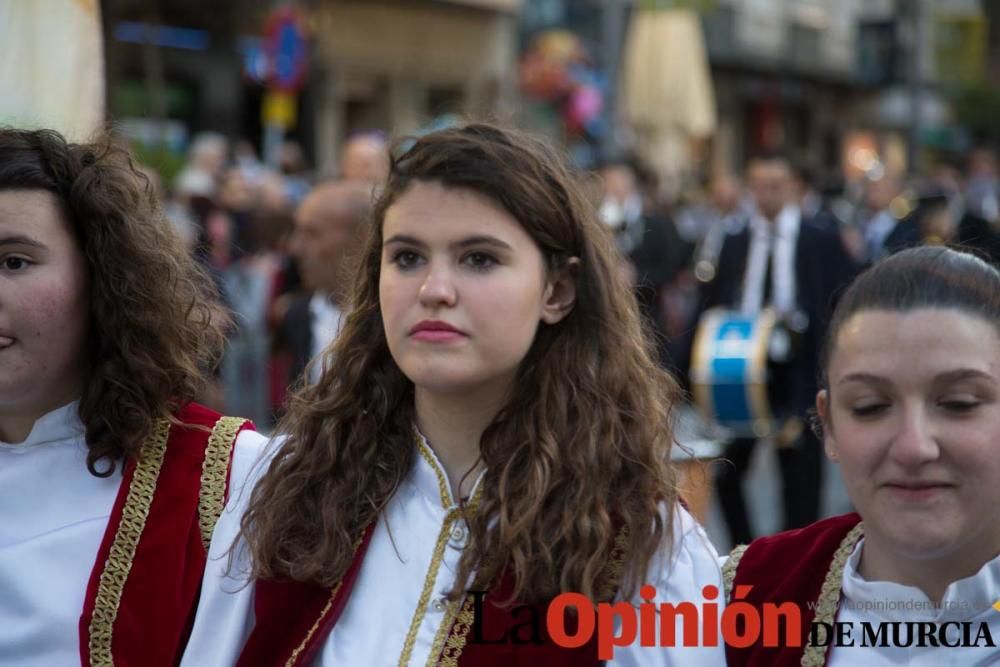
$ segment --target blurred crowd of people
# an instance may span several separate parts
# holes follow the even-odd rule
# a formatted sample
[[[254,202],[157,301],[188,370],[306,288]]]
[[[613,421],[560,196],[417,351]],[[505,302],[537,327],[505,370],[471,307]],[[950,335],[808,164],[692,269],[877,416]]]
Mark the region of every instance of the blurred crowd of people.
[[[756,156],[742,173],[718,171],[680,201],[662,201],[653,175],[633,158],[606,159],[588,181],[595,210],[614,235],[641,309],[657,341],[661,360],[687,385],[693,339],[700,315],[711,305],[746,306],[746,262],[753,253],[750,239],[733,264],[733,239],[745,231],[751,240],[757,214],[776,219],[789,206],[795,207],[802,220],[813,220],[832,233],[815,244],[816,258],[798,258],[816,266],[841,253],[848,266],[831,267],[837,286],[864,266],[901,249],[920,244],[959,244],[1000,262],[1000,187],[995,154],[978,147],[957,163],[943,161],[927,173],[908,180],[878,169],[850,183],[818,182],[813,171],[779,154]],[[345,269],[362,236],[377,187],[388,174],[390,146],[385,132],[374,130],[353,133],[344,143],[335,177],[322,179],[308,169],[301,146],[291,141],[282,144],[277,169],[263,164],[248,141],[231,142],[219,133],[204,133],[193,138],[186,165],[162,191],[167,216],[192,251],[213,275],[236,324],[209,403],[226,413],[245,415],[263,427],[273,423],[291,385],[319,377],[320,365],[307,366],[336,335],[350,282]],[[732,480],[730,524],[735,539],[751,535],[738,495],[741,473]],[[768,281],[757,301],[789,299],[788,310],[803,300],[802,287],[781,296],[781,280],[795,286],[800,280],[778,276],[778,293],[771,295]],[[816,503],[805,503],[805,515],[790,522],[796,525],[816,517]],[[787,474],[819,488],[817,473],[804,476],[800,470]],[[811,456],[809,467],[816,470],[820,458]],[[824,290],[815,299],[830,298]],[[838,248],[826,247],[833,238]]]
[[[273,424],[290,387],[307,379],[306,366],[337,333],[349,283],[345,273],[347,263],[361,239],[377,185],[385,179],[390,164],[386,135],[372,131],[353,134],[344,144],[335,178],[319,178],[308,170],[301,147],[291,140],[282,144],[276,169],[262,163],[249,141],[231,142],[218,133],[202,133],[193,139],[186,164],[167,187],[151,174],[161,190],[166,216],[192,252],[213,277],[234,322],[223,363],[207,403],[228,413],[245,415],[263,428]],[[318,364],[311,372],[318,376]]]
[[[837,231],[841,244],[857,270],[904,248],[925,244],[962,246],[997,264],[1000,260],[1000,181],[995,154],[988,148],[976,148],[957,160],[943,160],[926,173],[909,178],[886,173],[881,167],[852,182],[820,180],[815,171],[781,154],[763,154],[750,159],[745,175],[724,170],[707,177],[701,187],[687,193],[680,202],[659,200],[654,179],[639,163],[629,160],[610,161],[599,168],[600,188],[599,215],[612,229],[635,277],[640,305],[660,337],[665,359],[682,377],[687,373],[690,336],[705,296],[705,286],[718,279],[720,253],[727,237],[738,233],[763,206],[779,211],[788,204],[796,205],[805,219],[821,218]],[[756,184],[753,165],[760,160],[779,164],[778,170],[758,170]]]
[[[821,183],[811,170],[779,153],[757,154],[748,161],[745,175],[716,173],[684,202],[658,202],[655,187],[636,163],[610,163],[601,170],[602,197],[598,210],[615,235],[636,284],[636,296],[660,344],[661,357],[687,388],[692,389],[692,358],[700,349],[695,341],[704,313],[714,308],[757,319],[765,308],[776,315],[781,336],[772,335],[767,352],[767,393],[777,430],[765,436],[776,449],[782,484],[783,530],[805,526],[820,518],[824,468],[821,443],[809,426],[818,383],[821,350],[832,309],[839,295],[863,268],[889,255],[917,245],[950,245],[969,250],[993,263],[1000,262],[1000,184],[994,152],[978,147],[956,162],[942,162],[924,174],[905,179],[878,166],[853,182]],[[714,468],[717,495],[732,544],[749,543],[757,533],[747,512],[743,485],[756,444],[765,437],[745,433],[739,437],[723,436],[722,464]],[[774,344],[785,338],[784,350]]]

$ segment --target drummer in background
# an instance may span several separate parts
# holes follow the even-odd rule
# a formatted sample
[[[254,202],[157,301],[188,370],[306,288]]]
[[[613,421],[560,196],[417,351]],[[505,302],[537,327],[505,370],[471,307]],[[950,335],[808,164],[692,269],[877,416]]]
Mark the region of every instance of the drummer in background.
[[[784,529],[804,526],[818,519],[823,465],[820,442],[802,423],[815,395],[819,348],[836,292],[849,281],[856,269],[841,241],[836,221],[828,216],[803,217],[795,195],[792,170],[788,159],[774,153],[753,158],[748,166],[748,183],[754,210],[730,226],[719,253],[716,269],[702,290],[702,308],[727,307],[752,315],[771,305],[779,318],[792,319],[803,332],[780,380],[781,404],[772,406],[775,412],[788,417],[776,439],[783,489]],[[738,438],[728,444],[722,457],[728,461],[717,468],[716,489],[733,544],[748,543],[753,537],[741,484],[749,467],[756,439]]]

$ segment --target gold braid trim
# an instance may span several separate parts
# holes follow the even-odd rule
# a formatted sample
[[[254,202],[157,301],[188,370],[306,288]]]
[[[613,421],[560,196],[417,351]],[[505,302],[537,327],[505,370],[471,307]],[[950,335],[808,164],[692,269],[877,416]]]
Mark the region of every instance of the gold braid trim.
[[[343,578],[335,584],[332,590],[329,599],[316,620],[301,643],[294,649],[284,667],[294,667],[295,663],[308,644],[323,620],[329,612],[343,584]],[[355,543],[353,547],[355,558],[366,533],[368,529],[367,526]]]
[[[125,585],[131,569],[138,544],[146,523],[166,449],[170,428],[169,420],[161,419],[156,421],[150,436],[140,451],[122,510],[122,515],[101,573],[95,599],[95,605],[89,628],[90,667],[113,667],[112,642],[113,629]]]
[[[737,569],[740,562],[749,545],[744,544],[736,547],[731,551],[727,560],[722,568],[722,575],[724,587],[724,600],[728,602],[732,593],[733,585]]]
[[[414,429],[414,433],[417,446],[420,454],[434,471],[437,478],[441,503],[443,508],[448,509],[451,503],[451,498],[446,479],[435,460],[434,456],[429,450],[422,435]]]
[[[450,612],[438,632],[428,660],[428,667],[458,667],[458,661],[467,642],[468,635],[475,621],[474,612],[474,599],[472,595],[467,595],[457,615],[454,612],[455,606],[453,605]],[[435,656],[441,657],[435,661]]]
[[[843,573],[849,556],[863,535],[863,523],[859,522],[843,539],[835,553],[820,592],[816,607],[814,621],[829,624],[833,622],[840,603]],[[804,667],[824,667],[826,660],[827,646],[806,645],[800,664]]]
[[[430,568],[425,577],[424,586],[417,604],[398,664],[403,667],[409,664],[419,628],[425,616],[431,593],[443,560],[444,551],[454,522],[464,515],[473,516],[478,508],[485,485],[481,480],[465,509],[458,507],[450,510],[446,516],[433,553]],[[441,624],[438,629],[428,657],[427,666],[442,665],[457,667],[457,661],[463,650],[474,619],[473,605],[474,600],[470,594],[462,603],[451,602]],[[419,453],[433,470],[437,479],[442,507],[446,509],[451,505],[451,496],[446,478],[419,431],[414,426],[414,436]]]
[[[329,599],[316,620],[301,643],[294,649],[284,667],[293,667],[298,658],[310,641],[312,637],[318,629],[322,621],[329,612],[338,593],[342,585],[342,580],[332,588]]]
[[[426,610],[443,558],[445,548],[450,535],[452,524],[462,514],[460,509],[452,509],[446,516],[435,545],[429,569],[425,577],[424,585],[407,633],[398,663],[399,667],[405,667],[409,664],[419,628],[426,614]]]
[[[615,542],[602,574],[605,583],[597,592],[601,601],[609,601],[613,599],[621,582],[621,578],[625,569],[625,557],[629,539],[629,533],[627,525],[623,525],[616,535]]]
[[[449,613],[438,632],[427,663],[428,667],[458,667],[458,661],[467,642],[467,638],[475,621],[473,596],[467,595],[457,615],[454,604],[450,609]],[[627,526],[622,526],[617,535],[608,561],[602,573],[604,581],[599,594],[602,600],[611,600],[616,593],[624,568],[629,534]],[[444,633],[450,629],[449,635]],[[440,654],[439,660],[434,659]]]
[[[199,524],[204,546],[208,551],[215,525],[222,513],[225,503],[225,495],[230,456],[238,431],[247,420],[234,417],[221,417],[214,426],[206,446],[200,482],[199,511]]]

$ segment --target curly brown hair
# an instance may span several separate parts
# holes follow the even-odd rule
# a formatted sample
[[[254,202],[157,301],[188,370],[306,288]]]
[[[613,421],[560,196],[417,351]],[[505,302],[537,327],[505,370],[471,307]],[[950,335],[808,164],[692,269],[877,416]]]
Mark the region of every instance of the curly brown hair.
[[[434,182],[487,195],[518,220],[540,249],[551,271],[577,257],[576,304],[558,324],[541,327],[518,370],[517,391],[481,436],[480,450],[486,469],[479,511],[466,514],[471,538],[461,557],[457,581],[486,585],[506,570],[514,575],[513,599],[545,599],[561,591],[579,591],[596,599],[606,583],[601,577],[621,529],[629,541],[622,590],[633,591],[640,585],[655,551],[670,540],[676,484],[669,456],[671,446],[670,411],[678,392],[675,382],[656,362],[612,240],[587,204],[571,173],[551,147],[527,135],[481,123],[424,135],[392,163],[390,177],[378,203],[353,292],[352,309],[333,348],[327,352],[322,380],[295,393],[279,430],[290,435],[253,492],[241,526],[252,556],[252,574],[259,578],[287,578],[332,586],[350,565],[358,536],[379,516],[412,467],[415,459],[413,386],[390,356],[380,312],[379,288],[383,225],[387,210],[414,182]]]
[[[148,178],[137,169],[128,153],[107,138],[88,144],[69,143],[55,131],[0,128],[0,190],[44,190],[57,196],[88,266],[89,281],[89,328],[87,340],[87,377],[79,403],[79,414],[86,430],[88,471],[97,476],[111,476],[119,462],[138,456],[157,418],[170,418],[177,407],[193,400],[205,386],[208,373],[221,357],[227,320],[211,279],[192,261],[160,210]]]

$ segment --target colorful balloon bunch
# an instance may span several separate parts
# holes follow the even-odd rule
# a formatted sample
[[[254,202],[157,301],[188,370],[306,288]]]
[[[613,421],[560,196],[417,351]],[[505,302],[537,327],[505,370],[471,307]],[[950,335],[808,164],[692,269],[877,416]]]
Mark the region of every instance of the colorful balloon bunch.
[[[521,89],[528,98],[548,105],[557,112],[568,133],[576,136],[599,137],[604,131],[604,84],[601,75],[593,65],[583,45],[575,34],[565,29],[553,29],[538,34],[523,55],[520,64],[520,79]]]

